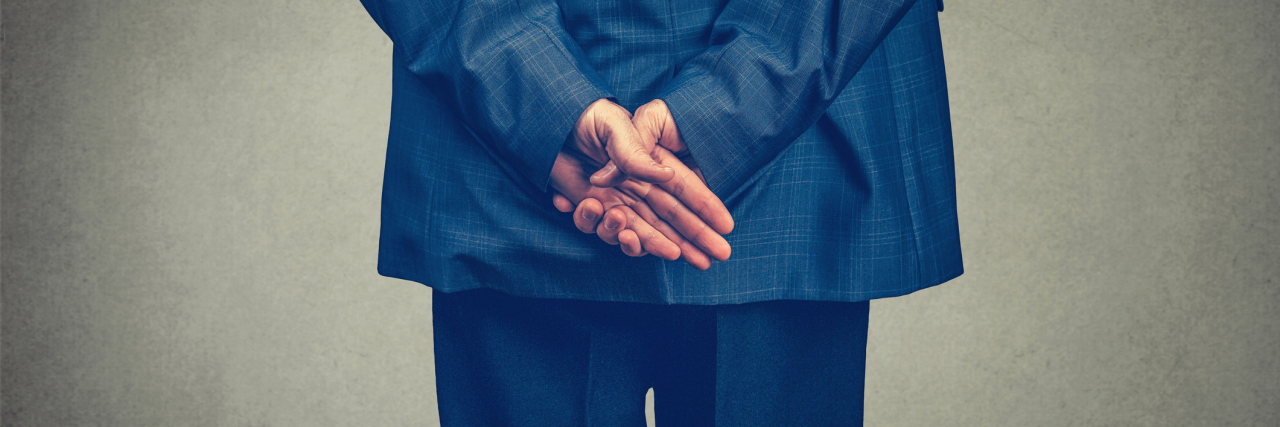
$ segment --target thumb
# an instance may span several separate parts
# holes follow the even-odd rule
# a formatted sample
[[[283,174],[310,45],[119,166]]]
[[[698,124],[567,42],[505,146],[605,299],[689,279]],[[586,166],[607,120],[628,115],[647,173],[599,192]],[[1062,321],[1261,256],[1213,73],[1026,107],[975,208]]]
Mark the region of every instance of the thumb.
[[[686,151],[687,147],[681,136],[671,112],[663,100],[656,99],[636,109],[633,121],[645,144],[650,147],[657,145],[661,146],[674,153],[680,154]]]
[[[675,170],[661,164],[652,156],[653,144],[646,144],[628,116],[618,116],[602,121],[607,128],[598,133],[606,138],[605,147],[612,167],[608,164],[600,171],[591,177],[591,184],[602,187],[609,187],[619,184],[628,177],[651,183],[662,183],[674,178]]]
[[[628,178],[622,171],[618,169],[614,161],[611,160],[603,167],[590,177],[591,184],[600,187],[612,187],[620,184]]]

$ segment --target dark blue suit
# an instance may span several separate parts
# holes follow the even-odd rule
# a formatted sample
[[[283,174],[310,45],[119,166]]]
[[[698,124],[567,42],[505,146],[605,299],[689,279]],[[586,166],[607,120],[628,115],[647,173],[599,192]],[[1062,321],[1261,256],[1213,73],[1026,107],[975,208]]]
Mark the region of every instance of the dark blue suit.
[[[433,301],[437,385],[442,422],[463,425],[643,425],[643,395],[653,387],[659,424],[670,425],[860,425],[869,299],[904,295],[962,274],[948,105],[935,1],[931,0],[632,0],[628,1],[540,0],[445,1],[361,0],[395,45],[393,106],[384,185],[379,272],[436,288]],[[704,272],[653,257],[633,258],[574,228],[570,216],[553,209],[546,188],[553,161],[586,105],[609,96],[630,110],[657,97],[666,102],[694,159],[734,217],[733,257]]]
[[[517,296],[682,304],[727,304],[778,299],[851,301],[897,296],[947,281],[962,274],[947,93],[935,2],[927,0],[777,1],[582,1],[524,0],[468,1],[362,0],[375,20],[394,42],[394,96],[384,184],[379,273],[415,281],[446,292],[489,287]],[[653,257],[630,258],[596,238],[576,231],[569,216],[553,209],[546,189],[550,168],[574,122],[590,102],[609,96],[630,109],[658,97],[668,104],[691,153],[735,219],[732,258],[704,272]]]

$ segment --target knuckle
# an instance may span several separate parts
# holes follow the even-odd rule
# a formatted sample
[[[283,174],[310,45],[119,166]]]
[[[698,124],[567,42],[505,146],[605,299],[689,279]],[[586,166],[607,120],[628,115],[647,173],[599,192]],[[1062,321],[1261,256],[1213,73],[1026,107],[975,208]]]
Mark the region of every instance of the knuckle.
[[[690,240],[705,243],[702,238],[706,233],[708,227],[704,224],[700,224],[696,227],[699,228],[691,234]]]
[[[680,212],[681,202],[673,200],[667,207],[664,214],[661,215],[662,217],[667,218],[675,218]]]

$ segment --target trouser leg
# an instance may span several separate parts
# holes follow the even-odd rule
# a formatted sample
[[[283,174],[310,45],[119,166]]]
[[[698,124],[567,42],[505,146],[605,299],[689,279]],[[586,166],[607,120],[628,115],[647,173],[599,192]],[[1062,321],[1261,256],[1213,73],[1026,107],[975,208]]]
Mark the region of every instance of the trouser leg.
[[[437,395],[442,426],[499,425],[531,426],[644,425],[644,396],[649,386],[649,374],[653,334],[652,315],[646,305],[513,297],[491,290],[475,290],[447,294],[433,291],[433,320]]]
[[[716,361],[716,424],[724,426],[837,426],[862,424],[865,363],[869,302],[771,301],[718,307],[716,323],[717,336]]]
[[[715,425],[716,391],[716,306],[671,306],[664,327],[661,342],[663,346],[654,369],[654,408],[656,425],[666,427]]]
[[[667,347],[655,368],[655,414],[658,426],[766,426],[861,425],[862,417],[867,327],[869,304],[797,301],[770,301],[738,305],[701,307],[693,306],[673,306],[663,331]]]

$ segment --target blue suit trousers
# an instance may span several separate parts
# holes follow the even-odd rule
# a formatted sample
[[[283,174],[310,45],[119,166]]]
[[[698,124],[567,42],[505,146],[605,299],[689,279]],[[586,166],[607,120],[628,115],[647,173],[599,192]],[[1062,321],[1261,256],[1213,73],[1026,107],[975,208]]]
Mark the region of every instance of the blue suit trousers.
[[[869,303],[782,300],[718,306],[674,305],[517,297],[487,289],[451,293],[433,292],[436,381],[442,425],[643,426],[645,392],[654,389],[656,424],[673,426],[820,426],[861,425]]]

